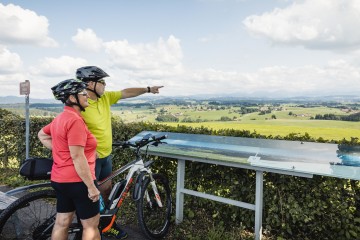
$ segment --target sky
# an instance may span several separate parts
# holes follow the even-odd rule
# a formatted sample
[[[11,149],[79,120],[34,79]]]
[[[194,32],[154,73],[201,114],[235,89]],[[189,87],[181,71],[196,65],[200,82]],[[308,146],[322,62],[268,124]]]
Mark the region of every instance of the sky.
[[[50,88],[60,81],[75,77],[76,69],[83,66],[98,66],[110,75],[107,79],[107,90],[119,90],[132,87],[143,87],[157,85],[164,86],[159,93],[163,96],[200,96],[207,95],[247,97],[251,96],[264,97],[319,96],[331,95],[358,94],[360,87],[360,0],[354,0],[151,0],[109,0],[103,1],[85,0],[39,1],[18,0],[8,1],[0,0],[0,96],[20,96],[19,83],[29,79],[31,85],[30,98],[53,98]]]

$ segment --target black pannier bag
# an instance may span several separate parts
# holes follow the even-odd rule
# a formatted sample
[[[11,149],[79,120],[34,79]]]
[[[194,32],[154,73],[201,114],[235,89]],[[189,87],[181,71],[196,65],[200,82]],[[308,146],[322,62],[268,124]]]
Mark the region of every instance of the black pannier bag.
[[[21,176],[23,176],[28,179],[31,180],[46,180],[50,179],[50,175],[52,167],[53,161],[53,159],[49,158],[27,158],[20,167],[19,171]]]

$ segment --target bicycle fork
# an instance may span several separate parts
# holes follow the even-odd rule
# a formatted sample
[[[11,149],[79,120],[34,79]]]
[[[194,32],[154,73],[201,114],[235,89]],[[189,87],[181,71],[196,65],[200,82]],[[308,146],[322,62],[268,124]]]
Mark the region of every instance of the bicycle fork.
[[[162,208],[163,206],[162,201],[161,203],[161,198],[158,191],[155,181],[155,180],[152,175],[152,173],[149,173],[150,179],[150,183],[154,192],[155,199],[159,207]],[[146,199],[150,207],[152,208],[152,204],[148,191],[145,192],[146,196]]]

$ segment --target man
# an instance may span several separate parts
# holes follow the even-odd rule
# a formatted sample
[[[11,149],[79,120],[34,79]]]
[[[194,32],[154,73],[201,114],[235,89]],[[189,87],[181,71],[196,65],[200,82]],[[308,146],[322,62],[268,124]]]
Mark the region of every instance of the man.
[[[98,143],[96,150],[97,154],[96,167],[95,166],[97,180],[102,180],[111,174],[112,170],[112,163],[110,155],[112,150],[112,139],[111,116],[110,107],[121,99],[135,97],[147,93],[157,94],[162,86],[157,86],[141,88],[129,88],[118,91],[105,91],[106,81],[103,79],[110,76],[100,68],[95,66],[86,66],[77,69],[76,74],[77,78],[88,84],[87,89],[90,98],[88,99],[89,105],[86,110],[81,113],[89,129],[96,138]],[[114,223],[113,227],[106,232],[113,235],[118,239],[123,239],[127,237],[127,233],[122,230]],[[112,188],[110,180],[100,187],[100,191],[105,201],[107,201]]]

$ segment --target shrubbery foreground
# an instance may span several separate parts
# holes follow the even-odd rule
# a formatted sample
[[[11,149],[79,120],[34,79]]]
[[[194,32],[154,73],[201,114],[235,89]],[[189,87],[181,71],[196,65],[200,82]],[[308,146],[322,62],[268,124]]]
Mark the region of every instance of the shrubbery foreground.
[[[317,176],[311,179],[268,173],[264,173],[264,194],[263,231],[267,239],[291,239],[295,240],[314,239],[360,239],[360,181]],[[252,211],[208,200],[185,196],[185,219],[184,223],[173,229],[171,239],[180,239],[203,239],[252,239],[247,233],[254,231],[254,212]],[[186,188],[250,203],[255,203],[255,171],[191,162],[187,162],[185,184]],[[25,124],[24,119],[0,108],[0,155],[3,166],[18,168],[19,161],[25,158]],[[217,131],[203,127],[195,128],[182,126],[172,127],[160,124],[146,123],[135,123],[125,124],[118,118],[113,118],[113,129],[114,139],[121,140],[130,138],[144,130],[243,137],[280,139],[280,137],[274,136],[262,136],[254,132],[225,129]],[[31,117],[30,126],[30,156],[36,156],[49,157],[51,153],[43,147],[37,138],[37,132],[45,125],[50,122],[52,118]],[[176,181],[177,165],[175,159],[164,159],[155,162],[155,169],[167,173],[172,185],[172,193],[176,193]],[[330,140],[314,139],[308,134],[302,136],[293,133],[281,139],[324,142],[335,142]],[[132,153],[128,151],[114,153],[114,165],[122,165],[127,162]],[[353,144],[358,144],[357,137],[348,141],[341,141]],[[8,163],[4,162],[7,158]]]

